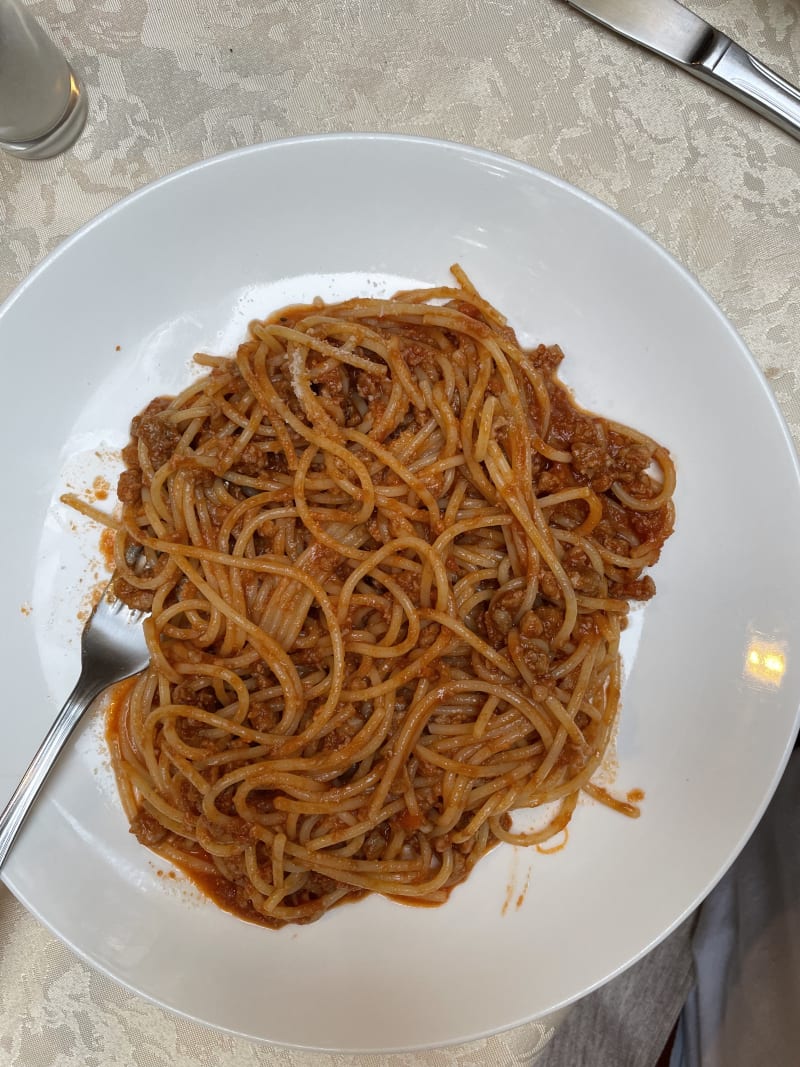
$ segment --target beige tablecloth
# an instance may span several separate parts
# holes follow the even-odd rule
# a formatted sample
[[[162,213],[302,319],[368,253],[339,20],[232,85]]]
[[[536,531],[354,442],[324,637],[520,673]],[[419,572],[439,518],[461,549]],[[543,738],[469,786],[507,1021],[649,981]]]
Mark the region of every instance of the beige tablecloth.
[[[0,298],[5,297],[60,240],[127,193],[188,163],[240,146],[301,133],[350,130],[404,132],[451,139],[500,151],[569,180],[617,209],[657,239],[694,273],[737,327],[767,375],[796,438],[800,437],[800,143],[710,88],[587,21],[559,0],[404,0],[30,0],[28,7],[42,20],[89,85],[90,124],[74,150],[56,160],[32,163],[0,155]],[[138,998],[86,967],[24,911],[0,885],[0,1064],[18,1067],[260,1065],[338,1064],[338,1057],[314,1057],[255,1045],[184,1022]],[[690,5],[795,83],[800,83],[800,6],[796,0],[692,0]],[[400,1058],[406,1064],[525,1065],[551,1035],[553,1019],[468,1048]],[[364,1057],[362,1065],[390,1062],[386,1057]]]

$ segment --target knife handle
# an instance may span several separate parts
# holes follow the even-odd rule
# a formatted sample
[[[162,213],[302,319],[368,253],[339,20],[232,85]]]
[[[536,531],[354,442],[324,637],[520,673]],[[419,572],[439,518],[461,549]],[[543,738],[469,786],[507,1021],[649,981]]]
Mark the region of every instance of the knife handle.
[[[736,43],[719,34],[712,53],[704,60],[687,68],[702,79],[709,82],[768,119],[796,138],[800,140],[800,91],[777,74]]]

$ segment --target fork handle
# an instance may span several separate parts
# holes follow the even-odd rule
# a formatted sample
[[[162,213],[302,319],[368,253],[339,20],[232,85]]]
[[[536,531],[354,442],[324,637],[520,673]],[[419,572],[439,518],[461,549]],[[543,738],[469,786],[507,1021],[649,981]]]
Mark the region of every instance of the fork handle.
[[[0,816],[0,869],[3,864],[33,804],[68,740],[86,709],[105,687],[97,678],[88,678],[82,673],[45,737],[18,785]]]

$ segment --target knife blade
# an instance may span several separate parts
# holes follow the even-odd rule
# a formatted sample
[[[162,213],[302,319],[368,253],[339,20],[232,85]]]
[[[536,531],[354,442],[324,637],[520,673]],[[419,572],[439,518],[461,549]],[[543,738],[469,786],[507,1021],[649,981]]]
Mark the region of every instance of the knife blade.
[[[608,28],[662,56],[698,78],[713,85],[766,118],[800,140],[800,91],[719,30],[675,0],[566,0],[570,5]]]

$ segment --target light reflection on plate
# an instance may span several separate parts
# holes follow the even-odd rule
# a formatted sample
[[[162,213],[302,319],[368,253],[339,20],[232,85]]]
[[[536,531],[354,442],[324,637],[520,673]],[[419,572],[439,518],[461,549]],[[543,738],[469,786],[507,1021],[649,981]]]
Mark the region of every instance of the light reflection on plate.
[[[626,679],[617,749],[617,790],[644,789],[643,816],[634,823],[590,803],[580,805],[565,848],[551,856],[499,847],[441,909],[411,909],[377,899],[342,907],[311,926],[272,932],[238,921],[156,873],[161,866],[130,836],[110,780],[96,722],[88,723],[53,778],[3,875],[16,894],[79,953],[132,988],[195,1019],[252,1037],[308,1047],[355,1051],[419,1047],[466,1040],[541,1015],[584,994],[644,953],[691,910],[728,866],[754,827],[781,773],[796,727],[800,677],[800,565],[795,536],[800,524],[797,466],[786,430],[764,381],[729,324],[689,276],[639,231],[582,193],[520,164],[460,146],[404,138],[347,135],[270,144],[202,164],[128,198],[72,239],[31,276],[0,313],[0,351],[13,354],[3,372],[14,403],[0,431],[6,493],[14,508],[0,535],[6,568],[3,616],[0,794],[7,796],[77,674],[81,603],[95,580],[97,530],[68,518],[58,499],[67,484],[88,486],[100,472],[112,480],[131,416],[155,394],[183,386],[194,350],[232,351],[249,321],[284,302],[388,291],[411,281],[439,283],[457,259],[488,298],[507,314],[525,342],[559,342],[567,353],[564,374],[583,405],[643,429],[670,447],[678,463],[677,528],[654,575],[660,594],[635,617],[626,636]]]
[[[779,688],[783,681],[787,667],[787,651],[785,642],[779,643],[764,636],[754,634],[751,639],[746,649],[744,670],[746,678],[762,685]]]

